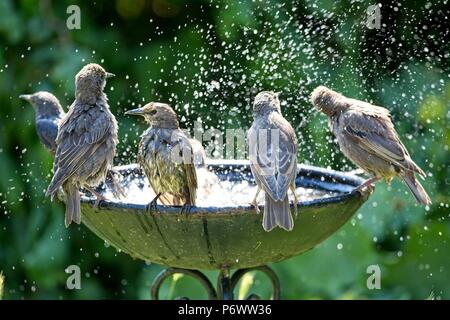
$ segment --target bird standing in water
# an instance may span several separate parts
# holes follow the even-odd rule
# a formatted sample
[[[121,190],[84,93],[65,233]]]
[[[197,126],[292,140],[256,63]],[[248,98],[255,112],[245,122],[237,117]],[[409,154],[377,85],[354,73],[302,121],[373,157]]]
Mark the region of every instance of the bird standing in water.
[[[117,125],[116,119],[110,111],[106,96],[103,91],[106,84],[106,79],[114,75],[107,72],[98,64],[88,64],[82,68],[75,78],[76,88],[76,97],[67,114],[61,121],[56,141],[57,147],[54,163],[54,175],[46,193],[53,199],[59,188],[63,188],[66,198],[65,223],[67,228],[72,222],[81,223],[80,199],[79,188],[84,187],[97,196],[97,203],[104,198],[92,189],[104,180],[108,171],[112,166],[118,140]]]
[[[42,144],[47,150],[53,154],[56,154],[56,139],[58,132],[58,126],[61,120],[66,115],[58,100],[53,94],[45,91],[40,91],[33,94],[28,94],[20,95],[19,97],[29,102],[35,108],[35,117],[36,131]]]
[[[297,214],[297,208],[298,200],[295,191],[295,180],[297,169],[297,163],[296,156],[298,147],[295,132],[289,122],[282,116],[278,94],[268,91],[262,91],[255,98],[253,108],[254,121],[248,132],[249,156],[253,175],[258,188],[252,204],[258,213],[257,196],[262,188],[265,192],[265,201],[263,223],[263,227],[267,232],[278,226],[288,231],[293,230],[294,222],[290,210],[290,206],[287,192],[289,187],[294,194],[294,213]]]
[[[426,175],[422,169],[414,163],[394,128],[389,111],[387,109],[354,99],[351,99],[323,86],[319,86],[312,92],[311,99],[314,106],[329,117],[329,128],[335,136],[343,153],[354,163],[373,176],[354,190],[360,190],[371,185],[383,177],[389,182],[396,176],[405,182],[418,202],[426,205],[431,204],[431,199],[415,176],[415,172],[425,179]]]
[[[156,196],[148,205],[148,210],[155,208],[159,198],[163,204],[179,205],[183,205],[183,210],[189,210],[191,206],[195,205],[197,185],[197,176],[194,164],[193,148],[188,138],[180,128],[176,113],[168,104],[156,102],[151,102],[140,108],[128,111],[124,114],[131,115],[138,115],[143,116],[145,120],[150,126],[141,136],[138,153],[138,161],[143,169]]]

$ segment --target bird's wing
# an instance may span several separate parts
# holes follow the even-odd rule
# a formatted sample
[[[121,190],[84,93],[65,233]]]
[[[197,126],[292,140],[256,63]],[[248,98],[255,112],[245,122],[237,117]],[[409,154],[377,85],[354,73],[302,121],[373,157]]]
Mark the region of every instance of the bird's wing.
[[[193,163],[189,163],[191,164],[184,164],[184,169],[186,176],[188,189],[189,191],[190,204],[195,205],[196,201],[196,193],[198,185],[197,184],[197,177],[195,167]]]
[[[290,184],[296,173],[296,164],[297,142],[294,130],[288,122],[279,113],[275,113],[271,116],[272,123],[271,130],[261,131],[258,125],[252,126],[248,133],[249,147],[249,153],[251,164],[251,169],[255,178],[261,185],[265,192],[269,194],[271,198],[277,201],[284,199]],[[267,140],[267,145],[263,142]],[[275,139],[278,135],[278,141]],[[268,147],[264,150],[265,145]]]
[[[61,124],[57,140],[57,150],[55,160],[55,174],[47,192],[52,193],[56,191],[62,183],[70,177],[92,156],[99,146],[101,146],[105,139],[107,134],[111,129],[112,124],[107,113],[97,108],[93,108],[82,113],[76,113],[72,107],[67,116]]]
[[[148,149],[149,142],[154,139],[158,139],[158,137],[155,137],[154,131],[149,128],[142,133],[140,143],[139,143],[137,159],[144,172],[148,179],[150,186],[156,195],[157,192],[152,182],[151,176],[147,168],[147,161],[152,161],[150,162],[156,165],[159,163],[156,159],[156,152],[149,152]],[[153,158],[147,159],[148,154]]]
[[[345,134],[350,138],[354,140],[364,149],[370,153],[382,158],[407,170],[414,171],[422,174],[423,172],[410,158],[407,149],[400,140],[395,130],[388,111],[384,108],[371,106],[371,108],[365,108],[353,109],[351,108],[340,117]]]
[[[280,128],[280,138],[278,156],[279,156],[278,163],[278,175],[277,179],[278,191],[278,199],[281,200],[285,198],[290,184],[295,178],[297,171],[297,150],[298,148],[296,135],[294,130],[288,121],[276,112],[273,119],[276,126]]]
[[[277,183],[275,174],[274,163],[272,163],[271,148],[270,150],[268,145],[267,150],[261,150],[259,140],[267,138],[266,142],[271,134],[266,131],[267,136],[260,130],[259,126],[254,124],[249,130],[247,136],[248,140],[250,167],[256,182],[265,192],[269,194],[272,199],[277,199]]]
[[[185,134],[180,130],[178,130],[177,137],[174,139],[172,139],[172,147],[175,147],[175,145],[179,145],[182,158],[186,160],[182,164],[184,173],[186,177],[190,201],[190,204],[195,204],[196,196],[196,192],[198,185],[197,180],[197,176],[194,163],[194,157],[193,148],[189,140]]]
[[[53,121],[48,119],[40,119],[36,121],[36,130],[40,139],[42,143],[47,149],[53,153],[57,152],[56,151],[56,139],[58,132],[58,128],[57,124]]]

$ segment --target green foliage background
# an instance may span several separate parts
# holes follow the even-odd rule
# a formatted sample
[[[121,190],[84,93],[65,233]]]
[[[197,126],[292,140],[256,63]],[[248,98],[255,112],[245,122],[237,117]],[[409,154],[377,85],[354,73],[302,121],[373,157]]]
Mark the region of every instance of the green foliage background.
[[[333,1],[327,0],[277,1],[135,0],[95,1],[5,0],[0,2],[0,228],[0,267],[5,277],[4,299],[75,299],[128,298],[149,299],[149,284],[162,267],[137,261],[107,246],[83,226],[65,229],[63,225],[63,205],[44,198],[44,191],[51,177],[52,158],[40,145],[35,133],[33,109],[18,98],[19,94],[42,90],[52,91],[66,108],[73,100],[74,76],[85,63],[97,62],[118,76],[106,85],[111,107],[120,122],[121,142],[117,164],[134,162],[137,137],[145,126],[123,116],[125,110],[152,100],[168,101],[177,109],[184,127],[192,127],[194,120],[201,120],[205,128],[247,128],[251,122],[250,102],[257,91],[264,89],[281,91],[284,113],[297,129],[301,144],[298,161],[343,170],[354,168],[342,156],[327,129],[325,119],[311,109],[307,96],[316,85],[325,84],[349,96],[386,106],[391,110],[398,130],[414,159],[430,175],[424,183],[433,200],[431,208],[418,207],[401,182],[379,183],[375,193],[347,225],[312,251],[273,266],[280,277],[285,299],[337,299],[374,298],[417,299],[450,297],[449,215],[450,73],[449,9],[444,3],[423,1],[382,1],[382,29],[373,31],[365,27],[366,9],[372,1]],[[192,280],[182,277],[164,287],[163,298],[182,294],[205,299],[204,293]],[[80,265],[83,274],[81,290],[65,290],[65,268],[72,264]],[[377,263],[382,269],[382,290],[367,290],[366,267]],[[75,3],[81,7],[81,30],[67,30],[65,23],[67,6]],[[246,278],[246,288],[268,295],[270,290],[262,275]]]

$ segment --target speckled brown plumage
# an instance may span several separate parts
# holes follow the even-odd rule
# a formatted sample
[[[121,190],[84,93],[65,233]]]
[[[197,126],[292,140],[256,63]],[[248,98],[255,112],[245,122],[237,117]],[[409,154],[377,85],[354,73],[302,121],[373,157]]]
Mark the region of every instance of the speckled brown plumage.
[[[260,189],[265,190],[265,201],[263,222],[263,226],[266,231],[271,231],[274,227],[278,226],[288,231],[292,230],[294,226],[293,218],[290,212],[290,207],[287,193],[290,188],[294,194],[294,211],[296,215],[298,201],[295,192],[295,181],[297,166],[296,156],[298,147],[295,132],[291,125],[281,114],[280,103],[277,94],[267,91],[263,91],[255,97],[253,112],[254,116],[254,121],[248,132],[249,156],[251,164],[251,170],[258,186],[258,191],[252,203],[258,213],[258,206],[256,202]],[[275,137],[279,137],[277,141]]]
[[[56,140],[59,130],[58,128],[62,118],[66,115],[58,99],[51,93],[44,91],[40,91],[33,94],[28,94],[20,95],[20,98],[29,102],[34,107],[36,114],[35,123],[38,136],[43,146],[51,153],[55,155],[57,147]],[[118,179],[120,174],[112,169],[107,172],[105,183],[108,190],[111,190],[112,194],[117,198],[125,197],[125,191]]]
[[[170,106],[164,103],[152,102],[141,108],[126,112],[125,114],[142,115],[151,126],[142,134],[138,150],[138,161],[143,169],[148,179],[150,184],[157,196],[152,202],[156,206],[156,199],[159,197],[164,204],[179,205],[186,205],[190,206],[195,205],[197,184],[197,177],[193,160],[194,160],[192,147],[188,138],[179,126],[176,114]]]
[[[415,177],[415,172],[425,178],[426,176],[423,170],[415,164],[394,128],[389,111],[387,109],[354,99],[348,98],[326,87],[320,86],[314,90],[311,96],[312,103],[322,112],[329,117],[329,126],[336,138],[343,153],[353,162],[368,173],[374,175],[363,187],[383,177],[388,181],[397,176],[405,182],[419,203],[430,204],[431,200],[419,181]]]
[[[103,92],[108,74],[102,67],[96,64],[88,64],[76,75],[76,99],[70,107],[68,112],[61,122],[57,139],[57,149],[54,164],[54,175],[46,193],[53,198],[60,187],[64,190],[66,197],[66,212],[65,223],[68,227],[71,222],[80,223],[81,219],[79,187],[95,187],[104,180],[107,172],[112,166],[116,148],[118,142],[117,123],[114,116],[110,111],[106,96]]]

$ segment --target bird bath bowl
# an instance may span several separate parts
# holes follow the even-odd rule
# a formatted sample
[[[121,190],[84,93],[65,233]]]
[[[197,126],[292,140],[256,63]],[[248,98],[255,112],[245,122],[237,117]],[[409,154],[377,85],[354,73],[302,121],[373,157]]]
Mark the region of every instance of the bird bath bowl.
[[[100,238],[134,258],[172,267],[163,271],[156,279],[152,289],[152,298],[158,298],[159,287],[164,279],[174,273],[183,272],[195,277],[202,283],[207,290],[210,298],[232,298],[232,291],[240,277],[246,272],[253,269],[259,270],[267,274],[272,282],[274,290],[272,298],[279,298],[279,282],[272,270],[264,265],[271,263],[281,261],[300,254],[309,250],[327,238],[346,223],[349,219],[368,198],[370,191],[350,193],[352,189],[362,183],[362,179],[354,175],[310,166],[299,165],[295,186],[311,189],[321,195],[311,200],[301,201],[298,205],[298,216],[294,218],[294,229],[290,232],[277,228],[270,232],[265,232],[261,225],[263,206],[259,215],[250,205],[251,197],[243,204],[231,206],[203,206],[199,204],[188,213],[182,212],[180,207],[158,205],[155,211],[148,213],[144,204],[127,203],[127,201],[105,201],[97,208],[93,207],[94,198],[82,197],[82,222]],[[248,161],[221,160],[208,162],[209,169],[215,173],[221,181],[242,182],[254,183]],[[122,183],[126,185],[134,180],[139,178],[143,187],[145,183],[140,168],[136,165],[116,167],[123,177]],[[207,278],[195,269],[212,269],[221,270],[219,278],[219,292],[215,292]],[[230,278],[228,273],[229,269],[240,269]],[[226,197],[231,195],[224,194],[220,196]],[[148,202],[153,198],[149,195]]]

